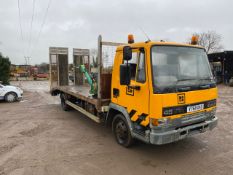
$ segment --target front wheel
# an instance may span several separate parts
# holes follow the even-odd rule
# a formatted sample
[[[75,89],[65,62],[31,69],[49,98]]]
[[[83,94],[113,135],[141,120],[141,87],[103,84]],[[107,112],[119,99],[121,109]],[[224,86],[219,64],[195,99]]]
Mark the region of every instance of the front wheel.
[[[133,139],[130,132],[130,129],[127,122],[125,118],[122,114],[117,114],[114,118],[112,124],[113,133],[114,133],[117,143],[125,147],[130,147],[133,143],[134,140]]]
[[[17,100],[17,96],[16,93],[12,92],[10,92],[6,94],[5,97],[5,101],[6,101],[10,103],[15,102]]]

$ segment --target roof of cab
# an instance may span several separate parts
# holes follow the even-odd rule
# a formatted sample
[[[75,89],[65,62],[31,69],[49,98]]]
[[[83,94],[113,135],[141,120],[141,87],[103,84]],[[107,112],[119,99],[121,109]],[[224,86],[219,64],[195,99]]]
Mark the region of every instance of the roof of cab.
[[[144,46],[148,47],[149,45],[149,47],[155,45],[171,46],[175,46],[188,47],[199,48],[203,49],[203,47],[198,45],[194,45],[182,43],[172,42],[166,42],[162,41],[158,42],[153,41],[150,41],[146,42],[138,42],[131,44],[121,45],[117,47],[117,51],[121,51],[122,50],[124,46],[129,46],[137,48],[142,47],[146,47]]]

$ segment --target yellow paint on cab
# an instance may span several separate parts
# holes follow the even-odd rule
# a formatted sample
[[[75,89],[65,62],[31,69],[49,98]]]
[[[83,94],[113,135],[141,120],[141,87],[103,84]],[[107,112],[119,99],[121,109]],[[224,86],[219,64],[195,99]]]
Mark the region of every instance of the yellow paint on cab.
[[[129,44],[132,48],[144,48],[145,52],[145,57],[146,79],[145,83],[139,83],[135,81],[131,80],[131,86],[140,86],[140,90],[134,90],[134,95],[127,95],[127,86],[121,86],[120,83],[120,76],[119,78],[120,72],[120,66],[123,62],[123,46],[119,46],[116,51],[115,59],[114,64],[112,75],[112,89],[114,88],[119,89],[119,95],[117,98],[113,96],[113,92],[112,90],[111,101],[114,103],[126,108],[129,114],[133,110],[137,111],[131,119],[133,121],[137,121],[137,120],[141,114],[148,114],[140,124],[144,126],[148,126],[151,117],[157,119],[162,118],[162,107],[172,107],[182,105],[193,104],[210,100],[217,98],[217,88],[208,89],[202,90],[198,90],[186,92],[181,92],[185,94],[185,104],[179,104],[177,100],[177,95],[180,93],[155,94],[153,92],[152,74],[150,57],[151,55],[150,50],[153,45],[163,45],[182,46],[189,47],[202,48],[202,47],[194,45],[176,43],[172,42],[142,42],[140,43]],[[182,117],[184,114],[180,115],[175,115],[168,118],[177,118]],[[208,111],[212,109],[212,108],[201,110],[204,111]],[[134,49],[135,52],[138,49]]]

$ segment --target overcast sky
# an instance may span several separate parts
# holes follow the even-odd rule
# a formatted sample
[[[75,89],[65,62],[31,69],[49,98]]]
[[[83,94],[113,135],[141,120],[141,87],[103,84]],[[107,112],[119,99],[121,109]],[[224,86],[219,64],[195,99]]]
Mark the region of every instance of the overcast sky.
[[[110,41],[123,42],[127,42],[127,34],[132,33],[135,37],[135,41],[143,41],[147,40],[141,29],[143,29],[153,41],[162,39],[171,41],[184,42],[190,37],[193,32],[199,32],[213,30],[222,35],[223,38],[222,43],[225,50],[233,50],[233,9],[233,0],[136,0],[51,0],[48,12],[45,18],[46,10],[50,0],[35,0],[35,6],[33,21],[31,26],[33,7],[33,0],[19,0],[21,14],[22,38],[20,32],[19,13],[17,0],[0,0],[0,51],[5,56],[10,57],[12,63],[17,64],[25,64],[25,60],[24,56],[31,56],[30,63],[35,64],[35,63],[48,62],[48,47],[55,46],[69,47],[70,52],[75,48],[96,48],[98,35],[102,34],[104,40]],[[40,36],[38,36],[44,19],[46,19],[43,27]]]

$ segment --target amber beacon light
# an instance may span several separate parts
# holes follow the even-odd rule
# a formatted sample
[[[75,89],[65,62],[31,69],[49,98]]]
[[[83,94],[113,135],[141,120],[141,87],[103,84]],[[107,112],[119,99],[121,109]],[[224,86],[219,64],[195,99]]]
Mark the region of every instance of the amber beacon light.
[[[134,36],[131,34],[129,34],[128,37],[128,44],[130,44],[134,43]]]
[[[198,36],[194,35],[193,35],[191,39],[191,44],[193,45],[197,45],[198,43]]]

